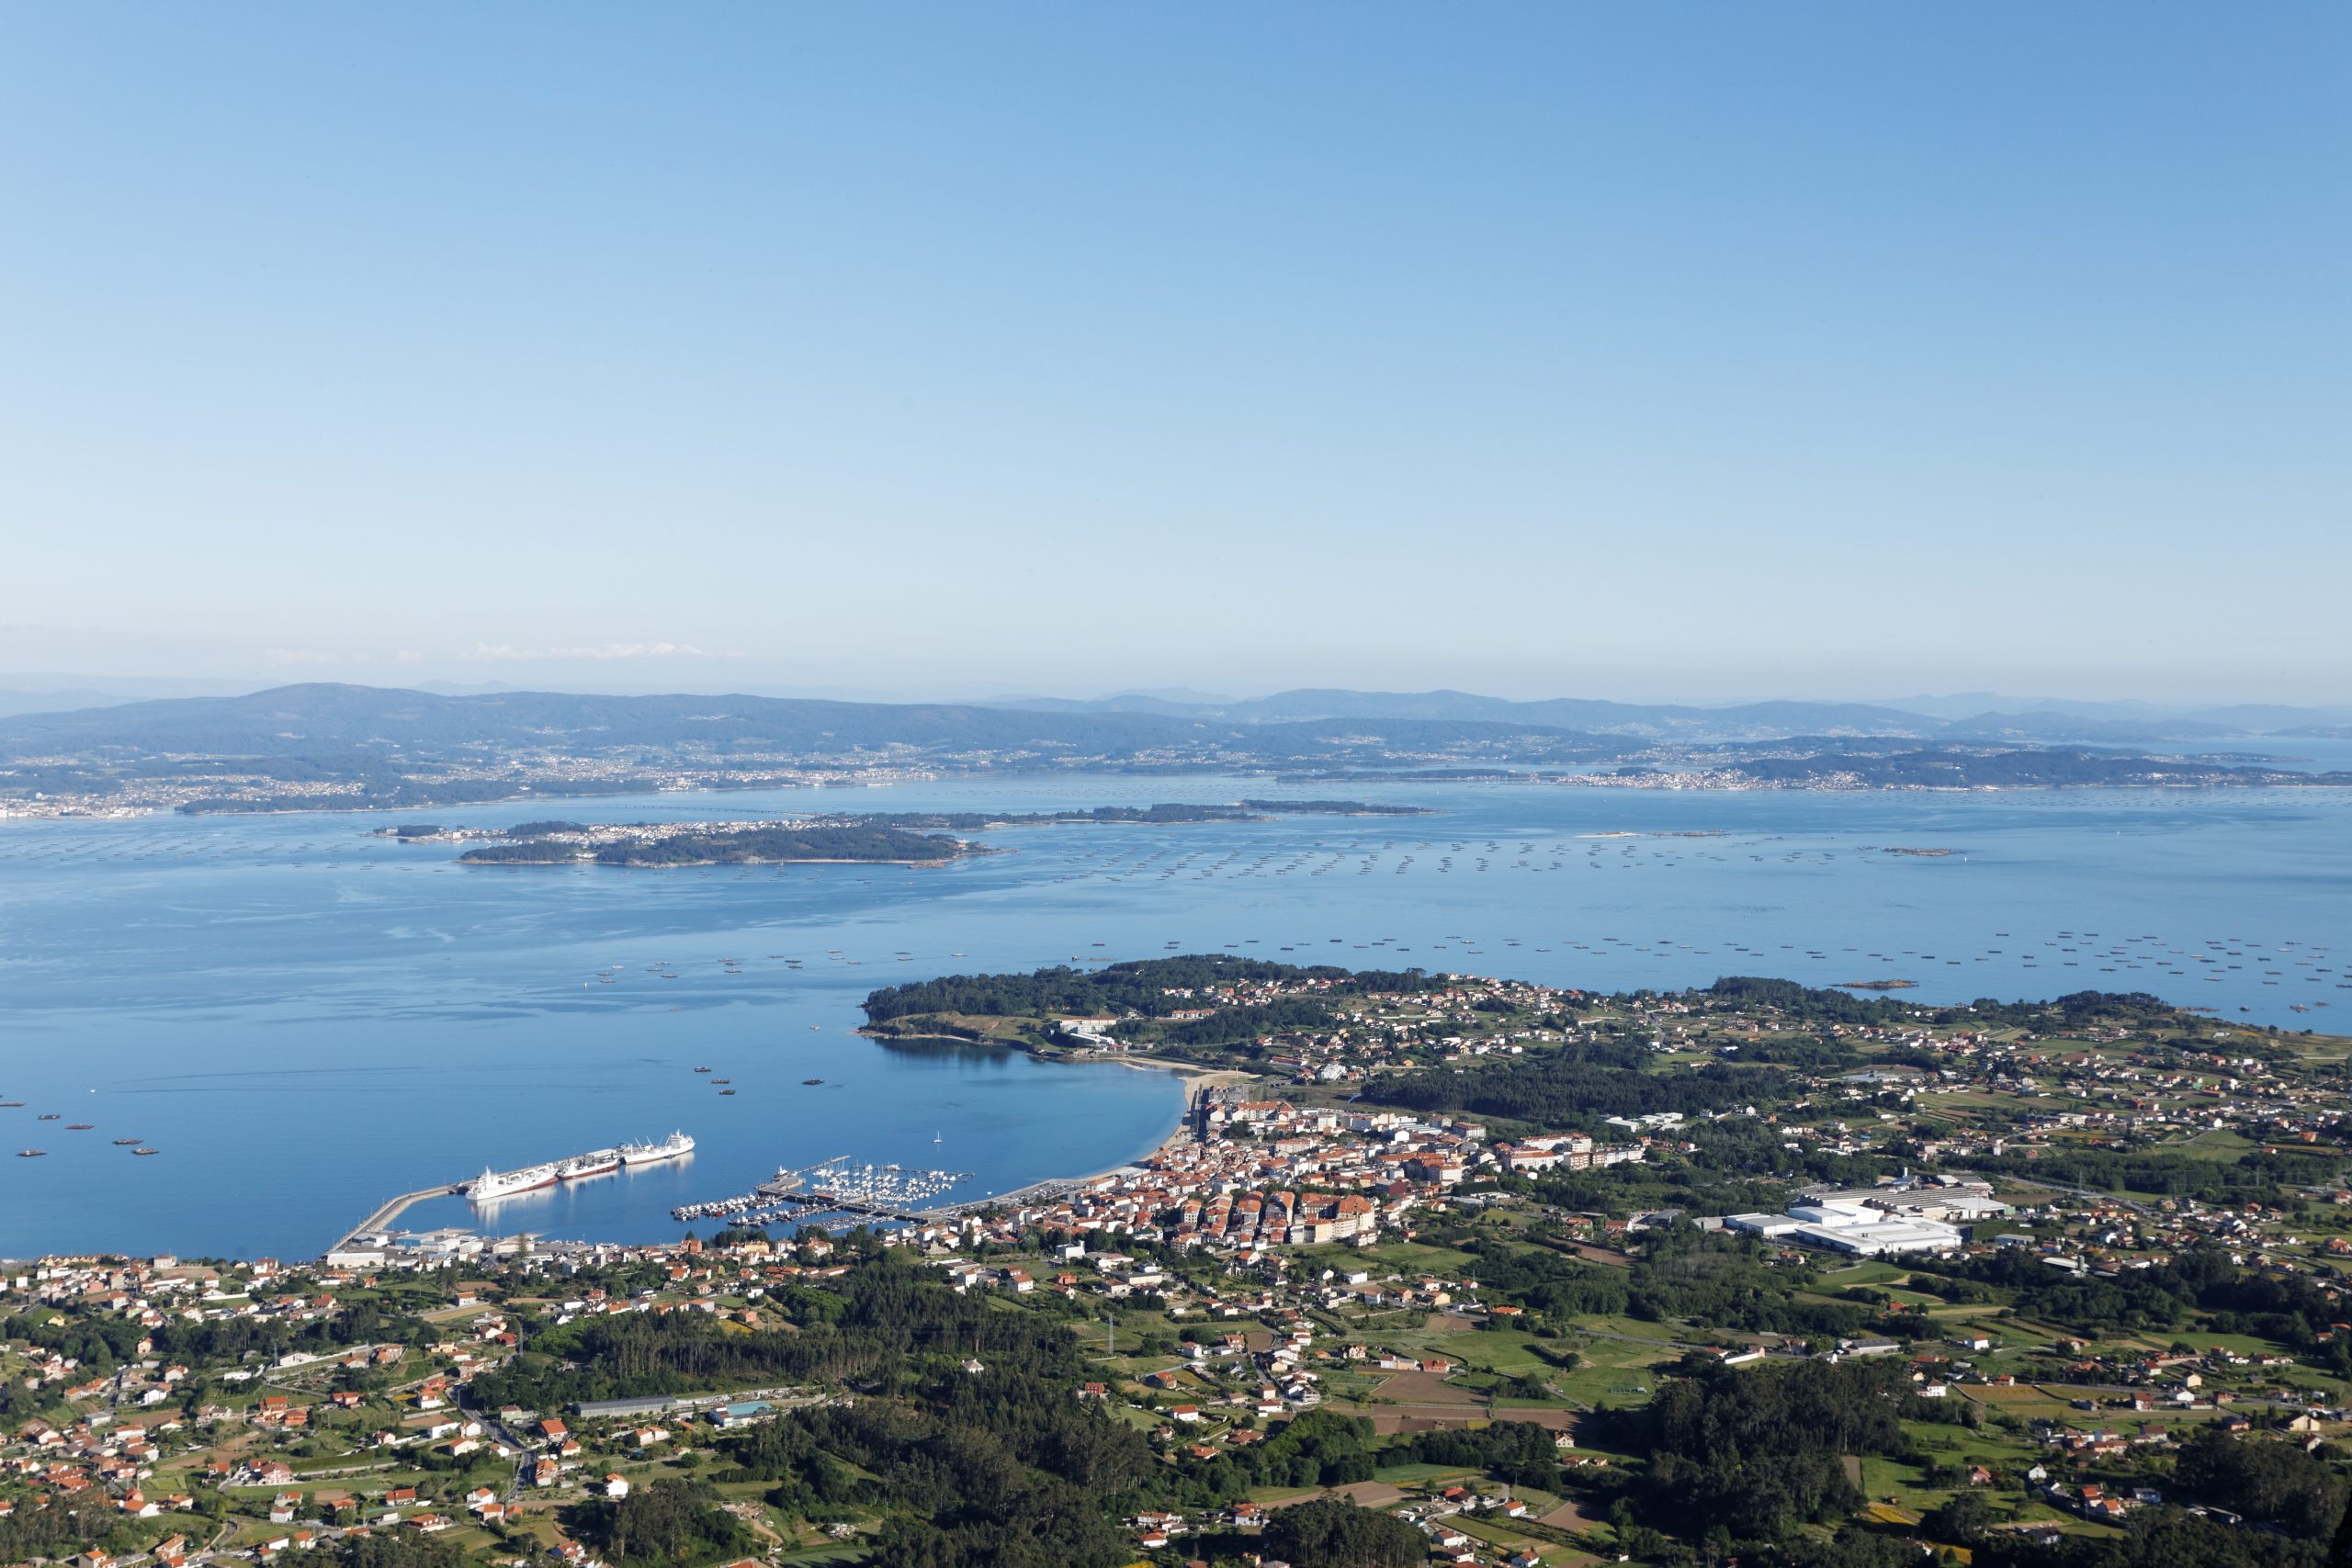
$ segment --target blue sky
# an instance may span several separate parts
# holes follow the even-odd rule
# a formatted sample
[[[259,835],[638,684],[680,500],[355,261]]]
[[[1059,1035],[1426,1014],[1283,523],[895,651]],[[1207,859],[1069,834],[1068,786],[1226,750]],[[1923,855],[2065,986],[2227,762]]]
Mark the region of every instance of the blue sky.
[[[1318,684],[1707,698],[2006,687],[2098,695],[2344,701],[2352,689],[2341,602],[2352,555],[2352,12],[2339,6],[256,6],[75,4],[0,9],[0,669],[921,694]]]

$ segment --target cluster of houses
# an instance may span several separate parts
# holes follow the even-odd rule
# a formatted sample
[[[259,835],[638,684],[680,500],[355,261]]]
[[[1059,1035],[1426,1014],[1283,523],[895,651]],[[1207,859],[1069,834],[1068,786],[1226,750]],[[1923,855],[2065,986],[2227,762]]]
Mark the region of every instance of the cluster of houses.
[[[1461,1528],[1463,1521],[1483,1517],[1504,1521],[1529,1519],[1532,1511],[1526,1500],[1512,1496],[1508,1488],[1491,1491],[1457,1484],[1435,1488],[1391,1510],[1395,1516],[1416,1527],[1429,1539],[1429,1562],[1457,1568],[1539,1568],[1544,1558],[1532,1549],[1497,1549]],[[1187,1515],[1150,1510],[1125,1521],[1141,1549],[1155,1551],[1170,1548],[1195,1528]],[[1217,1510],[1203,1521],[1207,1528],[1250,1535],[1263,1529],[1270,1510],[1264,1506],[1244,1500]],[[1266,1561],[1262,1568],[1288,1568],[1285,1564]]]
[[[1582,991],[1465,975],[1446,975],[1425,988],[1384,992],[1353,989],[1353,982],[1313,976],[1225,980],[1203,987],[1165,987],[1157,1020],[1175,1023],[1192,1022],[1227,1009],[1254,1008],[1304,997],[1327,1001],[1336,1017],[1329,1028],[1289,1031],[1261,1040],[1271,1072],[1300,1083],[1354,1081],[1380,1069],[1415,1061],[1521,1055],[1532,1045],[1574,1038],[1571,1009],[1589,999]],[[1058,1019],[1057,1028],[1065,1036],[1100,1051],[1138,1049],[1144,1039],[1130,1027],[1145,1021],[1141,1014]],[[1498,1008],[1540,1021],[1496,1027]]]
[[[2086,1029],[2065,1050],[2032,1038],[2000,1040],[1981,1032],[1840,1029],[1838,1034],[1878,1040],[1935,1059],[1935,1068],[1894,1068],[1870,1084],[1856,1073],[1838,1079],[1852,1098],[1891,1089],[1905,1101],[1929,1101],[1939,1096],[1990,1093],[2059,1103],[2022,1106],[1984,1125],[1947,1124],[1915,1145],[1922,1157],[1947,1158],[2004,1154],[2063,1140],[2100,1140],[2127,1145],[2232,1130],[2264,1142],[2307,1145],[2341,1135],[2348,1110],[2341,1094],[2324,1083],[2296,1076],[2273,1060],[2133,1037],[2121,1028]],[[2083,1049],[2083,1043],[2122,1049]]]
[[[1211,1092],[1196,1135],[1181,1134],[1143,1162],[953,1223],[909,1228],[894,1239],[924,1247],[987,1241],[1010,1243],[1036,1228],[1088,1238],[1126,1235],[1178,1247],[1250,1256],[1274,1248],[1342,1243],[1368,1246],[1414,1210],[1467,1182],[1499,1176],[1638,1161],[1649,1152],[1649,1139],[1603,1145],[1582,1134],[1533,1137],[1489,1145],[1484,1125],[1456,1119],[1424,1120],[1396,1112],[1345,1111],[1255,1097],[1248,1089]]]

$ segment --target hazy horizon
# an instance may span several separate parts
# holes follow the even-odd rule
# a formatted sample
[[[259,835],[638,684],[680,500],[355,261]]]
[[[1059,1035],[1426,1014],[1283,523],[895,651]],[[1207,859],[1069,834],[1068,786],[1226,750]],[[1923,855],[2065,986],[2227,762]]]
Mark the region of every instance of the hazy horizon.
[[[920,688],[796,684],[756,680],[694,685],[585,679],[459,681],[430,676],[370,678],[356,672],[227,678],[0,670],[0,698],[56,693],[97,695],[109,703],[190,696],[229,696],[318,682],[462,695],[537,692],[588,695],[763,696],[887,704],[1050,702],[1093,703],[1136,697],[1194,705],[1245,704],[1292,692],[1319,690],[1408,696],[1444,693],[1523,703],[1593,699],[1644,706],[1731,707],[1763,703],[1850,704],[1888,708],[1949,719],[2052,709],[2096,717],[2177,715],[2242,706],[2290,706],[2341,714],[2352,707],[2329,703],[2283,704],[2246,697],[2201,702],[2066,693],[1936,692],[1866,694],[1839,690],[1775,690],[1735,696],[1700,692],[1638,694],[1602,689],[1504,691],[1443,685],[1377,686],[1335,682],[1288,684],[1256,683],[1216,693],[1182,685],[1096,687],[1066,682],[1048,691],[944,683]]]

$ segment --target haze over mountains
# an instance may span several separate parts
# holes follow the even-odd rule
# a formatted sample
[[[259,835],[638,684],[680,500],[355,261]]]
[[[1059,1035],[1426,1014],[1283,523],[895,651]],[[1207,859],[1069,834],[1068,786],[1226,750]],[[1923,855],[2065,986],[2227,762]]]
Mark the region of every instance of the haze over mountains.
[[[2352,726],[2352,707],[2293,707],[2270,705],[2178,707],[2132,700],[2109,702],[2009,698],[1993,693],[1908,699],[1888,704],[1788,700],[1729,705],[1637,704],[1587,698],[1514,700],[1449,690],[1401,694],[1305,687],[1251,699],[1130,692],[1091,701],[1021,695],[989,699],[987,705],[1059,713],[1141,713],[1230,720],[1249,724],[1354,719],[1474,720],[1606,735],[1686,740],[1759,739],[1801,735],[2131,744],[2278,735],[2332,736]]]
[[[531,691],[496,682],[473,687],[436,682],[418,690],[317,682],[254,690],[222,681],[0,676],[0,738],[176,747],[261,743],[295,723],[312,739],[356,739],[383,725],[441,742],[514,740],[560,728],[662,729],[661,740],[681,739],[674,725],[707,726],[696,711],[716,703],[756,709],[762,724],[816,738],[845,728],[901,743],[939,744],[964,736],[984,745],[1057,737],[1063,727],[1010,718],[1015,713],[1098,721],[1075,726],[1073,739],[1147,740],[1151,729],[1117,724],[1123,718],[1188,720],[1195,725],[1249,727],[1348,721],[1471,725],[1671,741],[1758,740],[1798,736],[1912,739],[1994,743],[2143,745],[2266,737],[2339,738],[2352,733],[2352,706],[2324,708],[2251,704],[2187,709],[2138,701],[2030,700],[1977,693],[1882,704],[1790,700],[1710,706],[1567,697],[1521,701],[1449,690],[1403,694],[1310,687],[1239,700],[1185,691],[1125,693],[1091,700],[1015,695],[954,703],[859,702],[756,693],[636,696]]]

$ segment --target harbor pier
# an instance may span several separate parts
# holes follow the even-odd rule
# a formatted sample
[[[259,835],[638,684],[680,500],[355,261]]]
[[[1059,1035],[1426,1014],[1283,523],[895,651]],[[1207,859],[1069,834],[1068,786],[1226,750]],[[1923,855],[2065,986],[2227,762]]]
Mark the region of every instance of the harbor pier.
[[[387,1201],[335,1240],[326,1250],[329,1254],[345,1249],[359,1236],[387,1230],[411,1205],[432,1199],[458,1194],[463,1190],[463,1183],[451,1183],[434,1186],[401,1194]]]

